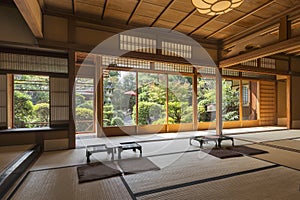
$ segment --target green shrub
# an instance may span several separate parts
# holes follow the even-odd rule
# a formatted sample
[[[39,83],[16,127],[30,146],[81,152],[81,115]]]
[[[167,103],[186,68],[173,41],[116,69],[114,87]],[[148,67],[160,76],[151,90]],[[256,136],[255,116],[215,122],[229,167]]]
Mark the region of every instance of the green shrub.
[[[111,125],[114,126],[123,126],[124,125],[124,121],[119,117],[114,117],[111,121]]]

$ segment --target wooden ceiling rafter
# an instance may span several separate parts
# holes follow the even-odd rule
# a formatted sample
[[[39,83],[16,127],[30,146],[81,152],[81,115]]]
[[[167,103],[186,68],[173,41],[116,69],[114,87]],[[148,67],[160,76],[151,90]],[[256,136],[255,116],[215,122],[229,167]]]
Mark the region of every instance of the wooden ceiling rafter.
[[[160,13],[151,24],[150,27],[154,26],[154,25],[159,19],[168,8],[169,10],[169,8],[175,1],[176,0],[171,0]]]
[[[75,14],[76,14],[76,8],[75,1],[77,0],[72,0],[72,13]]]
[[[128,25],[132,19],[132,18],[137,10],[140,6],[143,0],[138,0],[138,1],[135,6],[128,19],[126,23]]]
[[[242,17],[232,22],[218,30],[205,37],[207,39],[226,29],[243,20],[257,12],[269,6],[275,2],[275,0],[272,0],[255,9],[248,13]]]
[[[108,1],[109,0],[105,0],[102,13],[101,16],[101,20],[105,19],[104,18],[105,12],[107,7]]]
[[[191,11],[182,19],[170,30],[173,30],[177,28],[177,27],[187,19],[197,12],[197,9],[195,8]]]
[[[289,15],[296,12],[300,13],[300,5],[298,5],[275,15],[274,16],[259,23],[237,34],[231,36],[224,40],[224,45],[231,46],[235,46],[236,41],[243,39],[252,34],[254,34],[273,25],[277,23],[279,23],[280,20],[278,20],[284,16]]]

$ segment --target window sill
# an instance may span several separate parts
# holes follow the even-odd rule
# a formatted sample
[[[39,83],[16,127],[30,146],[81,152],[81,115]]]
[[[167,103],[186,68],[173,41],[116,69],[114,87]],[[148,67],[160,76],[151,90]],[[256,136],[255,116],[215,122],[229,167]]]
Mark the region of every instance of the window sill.
[[[36,132],[53,131],[64,130],[68,130],[68,127],[54,127],[56,128],[50,127],[45,127],[41,128],[22,128],[10,129],[6,129],[0,130],[0,134],[13,133],[29,133]]]

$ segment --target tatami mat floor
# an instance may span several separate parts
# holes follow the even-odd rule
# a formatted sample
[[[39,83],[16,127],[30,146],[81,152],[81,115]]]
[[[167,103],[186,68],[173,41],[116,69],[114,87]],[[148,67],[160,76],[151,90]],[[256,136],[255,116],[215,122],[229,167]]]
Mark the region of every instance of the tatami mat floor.
[[[219,199],[298,199],[300,194],[299,190],[300,184],[300,158],[299,147],[300,130],[284,130],[275,128],[265,132],[252,133],[250,128],[243,134],[236,134],[244,131],[232,129],[231,135],[235,138],[235,145],[244,145],[254,148],[268,151],[268,153],[259,155],[220,159],[203,152],[199,147],[199,143],[194,141],[190,146],[188,137],[195,135],[211,134],[213,132],[189,132],[181,134],[159,134],[135,137],[96,138],[92,135],[82,135],[78,136],[79,149],[60,151],[44,152],[32,167],[20,184],[6,197],[10,199],[110,199]],[[157,171],[151,171],[79,184],[76,170],[77,166],[86,163],[85,146],[91,144],[116,143],[126,141],[139,141],[143,148],[143,156],[147,157],[162,169]],[[91,155],[91,162],[105,161],[110,160],[110,156],[103,152]],[[139,153],[131,151],[122,151],[122,159],[138,157]],[[231,146],[231,141],[223,141],[221,146]],[[208,149],[214,146],[213,142],[203,145]],[[231,133],[227,130],[227,134]]]

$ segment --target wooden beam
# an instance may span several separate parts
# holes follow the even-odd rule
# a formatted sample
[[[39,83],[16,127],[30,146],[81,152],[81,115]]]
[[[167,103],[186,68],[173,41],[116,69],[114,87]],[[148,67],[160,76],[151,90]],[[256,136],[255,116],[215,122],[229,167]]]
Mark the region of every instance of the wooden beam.
[[[300,47],[300,38],[299,36],[291,39],[280,42],[264,47],[260,49],[254,50],[250,52],[245,53],[241,55],[240,55],[220,61],[220,67],[225,68],[223,67],[228,67],[239,64],[239,63],[248,61],[268,56],[284,52],[295,49]]]
[[[108,1],[109,0],[105,0],[105,1],[102,13],[101,18],[102,21],[104,18],[105,12],[107,7]]]
[[[75,1],[77,0],[72,0],[72,13],[75,14],[76,14],[76,8],[77,10],[76,6],[76,2]]]
[[[139,0],[136,4],[132,12],[131,13],[130,17],[128,18],[130,19],[128,19],[126,24],[128,25],[130,22],[137,9],[139,8],[142,2],[142,0]]]
[[[291,23],[292,22],[288,21],[288,16],[283,16],[285,17],[282,17],[280,21],[279,32],[279,41],[283,41],[288,39],[291,38]]]
[[[252,11],[248,13],[242,17],[232,22],[220,29],[219,29],[216,31],[205,37],[208,38],[209,38],[220,32],[224,30],[241,21],[257,12],[269,6],[273,3],[274,3],[274,0],[272,0],[268,2],[259,7],[260,8],[255,9]]]
[[[267,28],[276,25],[278,22],[279,24],[279,19],[287,15],[291,15],[293,13],[300,13],[300,4],[296,6],[295,6],[276,15],[253,26],[239,33],[228,38],[224,41],[224,45],[227,46],[235,46],[237,42],[240,42],[242,38],[244,40],[248,36],[254,34]]]
[[[181,23],[187,19],[195,13],[197,12],[197,9],[196,8],[194,9],[190,12],[181,20],[170,30],[173,30],[178,27]]]
[[[174,0],[171,0],[167,5],[162,11],[156,18],[152,23],[150,26],[151,27],[155,24],[162,15],[174,2]]]
[[[25,20],[27,24],[31,30],[34,36],[38,38],[43,38],[42,25],[42,14],[41,9],[37,0],[14,0],[15,3],[20,12]]]

